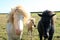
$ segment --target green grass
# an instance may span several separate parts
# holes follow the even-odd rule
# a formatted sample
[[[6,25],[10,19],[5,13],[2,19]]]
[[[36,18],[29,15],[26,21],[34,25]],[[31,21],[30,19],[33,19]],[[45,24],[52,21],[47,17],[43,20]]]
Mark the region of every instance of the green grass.
[[[8,38],[6,31],[6,27],[8,15],[6,14],[0,14],[0,40],[7,40],[7,36]],[[54,40],[60,40],[59,36],[60,38],[60,13],[56,13],[57,17],[56,23],[55,32],[53,39]],[[31,39],[29,35],[27,35],[27,28],[28,27],[24,26],[24,31],[23,36],[23,40],[30,40]],[[36,28],[35,29],[34,27],[33,31],[32,35],[33,33],[32,40],[39,40],[38,32]],[[38,22],[40,19],[40,17],[36,14],[38,13],[33,13],[31,14],[33,18],[34,16],[35,20],[36,18],[35,23],[37,27]]]

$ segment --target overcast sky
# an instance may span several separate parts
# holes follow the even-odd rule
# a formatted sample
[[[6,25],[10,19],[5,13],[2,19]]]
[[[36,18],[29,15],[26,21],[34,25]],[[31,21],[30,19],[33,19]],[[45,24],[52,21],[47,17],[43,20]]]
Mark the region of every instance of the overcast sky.
[[[33,11],[43,11],[48,9],[49,10],[56,11],[60,11],[60,0],[0,0],[0,13],[6,13],[10,12],[11,8],[15,7],[16,6],[21,4],[22,5],[30,12]]]

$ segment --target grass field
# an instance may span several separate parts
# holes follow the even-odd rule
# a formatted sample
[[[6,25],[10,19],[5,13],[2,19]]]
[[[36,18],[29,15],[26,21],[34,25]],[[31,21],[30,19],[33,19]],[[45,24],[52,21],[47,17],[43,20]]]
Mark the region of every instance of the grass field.
[[[7,36],[8,38],[6,31],[6,27],[8,16],[8,14],[0,14],[0,40],[7,40]],[[58,12],[56,13],[57,17],[56,24],[54,38],[53,36],[53,40],[60,40],[60,12]],[[32,37],[32,40],[39,40],[38,32],[36,28],[34,28],[32,35],[33,33]],[[23,36],[23,40],[30,40],[31,39],[29,35],[27,35],[27,28],[28,27],[24,26],[24,31]],[[40,17],[36,14],[38,13],[33,13],[31,14],[33,18],[34,17],[36,19],[36,23],[35,21],[36,25],[37,25],[38,22]]]

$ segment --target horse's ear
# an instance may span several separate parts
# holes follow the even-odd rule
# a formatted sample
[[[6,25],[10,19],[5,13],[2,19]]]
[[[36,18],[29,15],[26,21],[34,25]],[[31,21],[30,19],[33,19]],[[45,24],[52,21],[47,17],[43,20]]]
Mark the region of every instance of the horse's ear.
[[[42,14],[38,14],[38,16],[42,17]]]
[[[57,14],[52,14],[51,17],[55,16]]]

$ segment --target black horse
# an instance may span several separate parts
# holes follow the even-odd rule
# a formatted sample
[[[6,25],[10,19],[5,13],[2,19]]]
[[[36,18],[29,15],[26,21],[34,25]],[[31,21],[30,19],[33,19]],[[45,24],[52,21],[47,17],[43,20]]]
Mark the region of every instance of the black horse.
[[[55,14],[51,14],[52,12],[48,10],[45,10],[42,14],[38,14],[41,18],[41,19],[38,23],[38,29],[40,40],[42,40],[42,37],[44,37],[44,40],[49,39],[47,40],[52,40],[54,32],[54,24],[53,26],[52,21],[53,23],[52,18]]]

